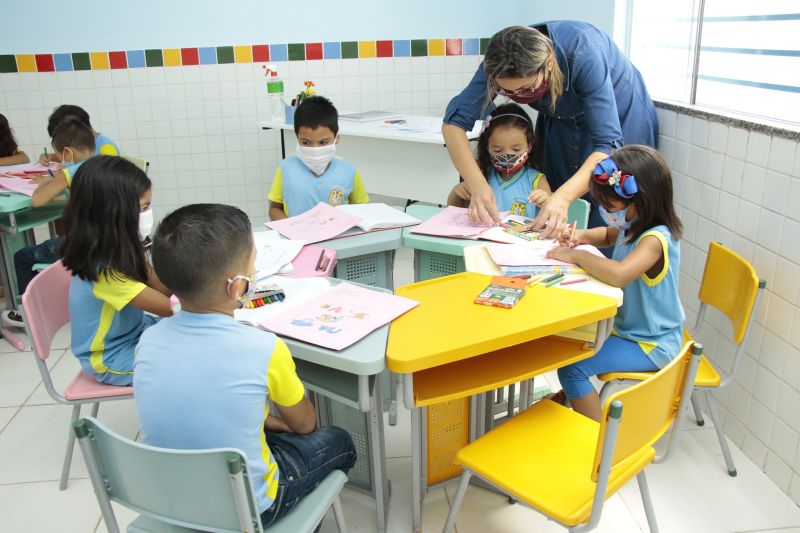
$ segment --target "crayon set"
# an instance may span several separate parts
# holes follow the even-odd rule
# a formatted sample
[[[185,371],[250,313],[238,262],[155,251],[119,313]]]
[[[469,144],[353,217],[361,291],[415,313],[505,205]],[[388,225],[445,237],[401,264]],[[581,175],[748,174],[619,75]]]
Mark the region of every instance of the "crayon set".
[[[262,287],[257,287],[253,296],[247,304],[246,308],[252,309],[261,307],[270,304],[282,301],[285,299],[285,292],[276,283]]]

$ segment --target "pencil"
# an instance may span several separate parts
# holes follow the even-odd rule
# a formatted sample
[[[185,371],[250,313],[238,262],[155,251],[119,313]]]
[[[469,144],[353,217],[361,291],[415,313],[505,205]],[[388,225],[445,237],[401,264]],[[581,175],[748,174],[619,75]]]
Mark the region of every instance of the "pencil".
[[[583,282],[588,281],[588,278],[582,277],[581,278],[577,278],[561,282],[560,285],[567,285],[579,283]]]
[[[318,271],[321,269],[323,259],[325,250],[323,249],[320,253],[320,254],[315,270]]]
[[[560,283],[562,280],[564,276],[562,274],[560,277],[553,280],[549,282],[545,283],[545,287],[550,287]]]

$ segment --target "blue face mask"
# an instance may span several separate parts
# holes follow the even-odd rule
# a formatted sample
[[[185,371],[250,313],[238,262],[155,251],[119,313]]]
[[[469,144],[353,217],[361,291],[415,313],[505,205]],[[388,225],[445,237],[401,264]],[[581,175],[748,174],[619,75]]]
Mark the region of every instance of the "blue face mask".
[[[601,204],[599,207],[599,213],[604,222],[610,227],[625,231],[630,228],[635,218],[629,221],[626,220],[627,213],[630,206],[615,212],[608,212]]]

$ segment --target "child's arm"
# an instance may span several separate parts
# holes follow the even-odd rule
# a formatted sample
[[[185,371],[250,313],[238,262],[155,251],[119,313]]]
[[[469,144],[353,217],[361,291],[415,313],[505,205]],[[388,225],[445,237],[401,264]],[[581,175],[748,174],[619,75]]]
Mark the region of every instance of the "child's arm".
[[[529,195],[528,200],[531,203],[535,205],[540,206],[549,198],[552,191],[544,174],[540,174],[536,189]]]
[[[130,305],[142,310],[159,316],[166,317],[172,315],[172,308],[169,296],[166,295],[154,288],[147,286],[135,297],[130,301]]]
[[[453,188],[449,194],[447,200],[447,206],[455,206],[465,208],[469,207],[469,203],[471,195],[465,183],[462,182],[453,187]]]
[[[63,170],[59,170],[53,178],[42,181],[34,192],[31,198],[31,203],[32,207],[39,207],[46,204],[65,191],[68,186],[67,178]]]
[[[316,428],[316,413],[313,405],[305,395],[299,402],[291,406],[284,406],[279,404],[275,404],[280,414],[280,417],[294,433],[305,434],[313,432]]]
[[[586,251],[565,247],[555,248],[549,252],[546,257],[576,264],[586,270],[588,274],[610,285],[618,287],[625,287],[639,277],[664,261],[664,250],[660,241],[656,236],[648,235],[641,239],[632,252],[621,261],[617,261],[597,256]]]
[[[168,298],[172,296],[171,292],[160,280],[152,267],[153,266],[148,265],[148,280],[147,285],[160,293],[164,295]]]
[[[29,158],[25,152],[20,150],[13,155],[4,157],[0,157],[0,166],[23,164],[29,163]]]
[[[594,228],[586,230],[576,230],[573,237],[572,230],[572,224],[568,224],[562,231],[558,238],[559,246],[572,247],[582,244],[589,244],[598,248],[604,248],[615,244],[618,234],[618,230],[614,228],[602,227]]]
[[[284,207],[282,203],[277,203],[273,201],[270,201],[269,214],[270,220],[274,221],[283,219],[288,218],[284,210]]]

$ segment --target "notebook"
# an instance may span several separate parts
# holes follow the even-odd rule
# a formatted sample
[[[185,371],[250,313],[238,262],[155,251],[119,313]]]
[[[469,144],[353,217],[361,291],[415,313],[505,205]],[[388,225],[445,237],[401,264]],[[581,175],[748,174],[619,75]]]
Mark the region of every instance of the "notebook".
[[[339,114],[339,119],[341,120],[355,122],[371,122],[376,121],[400,119],[402,115],[398,113],[389,112],[383,111],[374,110],[370,111],[358,112]]]
[[[398,209],[389,206],[383,203],[370,203],[366,204],[356,204],[340,205],[335,208],[350,215],[362,219],[356,223],[356,227],[368,232],[377,229],[385,229],[415,225],[420,223],[420,220]]]
[[[481,223],[471,222],[468,216],[468,209],[451,206],[448,207],[427,220],[424,221],[410,231],[412,233],[446,237],[476,239],[483,233],[492,227]]]

